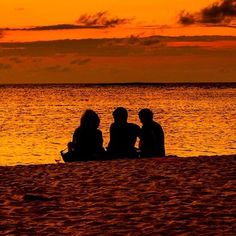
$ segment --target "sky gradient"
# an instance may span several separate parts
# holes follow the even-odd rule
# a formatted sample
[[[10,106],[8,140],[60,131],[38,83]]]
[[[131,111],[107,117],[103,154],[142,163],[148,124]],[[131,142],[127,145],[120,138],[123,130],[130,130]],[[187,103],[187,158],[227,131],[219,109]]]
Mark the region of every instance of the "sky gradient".
[[[231,13],[232,22],[225,24],[225,22],[215,22],[219,24],[205,24],[194,19],[196,24],[184,24],[187,17],[197,15],[204,9],[214,6],[215,1],[209,0],[200,0],[196,1],[180,0],[171,1],[161,0],[132,1],[121,0],[117,1],[111,0],[95,0],[91,2],[82,2],[75,0],[68,1],[64,0],[57,1],[25,0],[13,0],[9,1],[1,1],[0,4],[1,13],[0,30],[2,36],[0,40],[5,42],[8,41],[25,41],[46,40],[73,38],[73,39],[88,38],[121,37],[128,37],[131,35],[149,36],[154,35],[187,35],[191,36],[196,35],[236,35],[235,20],[236,12]],[[97,17],[99,13],[103,13],[107,20],[118,20],[118,22],[109,25],[96,23],[88,25],[80,20],[83,16]],[[233,11],[235,11],[236,0],[222,0],[218,2],[219,8],[224,2],[228,2]],[[45,32],[45,27],[51,26],[51,30],[57,32]],[[227,14],[223,5],[220,14]],[[180,20],[181,13],[184,17],[184,20]],[[69,30],[69,26],[73,26],[73,30]],[[96,30],[92,26],[95,26]],[[98,26],[104,26],[99,28]]]
[[[196,1],[182,0],[169,1],[163,0],[130,1],[122,0],[118,1],[110,0],[95,0],[91,2],[82,2],[75,0],[68,1],[62,0],[58,1],[26,0],[0,1],[1,16],[0,27],[0,84],[13,83],[78,83],[163,82],[235,82],[236,72],[234,64],[236,60],[236,0],[223,0],[216,2],[212,0],[200,0]],[[43,40],[45,43],[36,43]]]
[[[1,18],[4,19],[1,23],[1,27],[17,27],[37,25],[43,25],[65,23],[73,23],[83,14],[93,14],[102,11],[107,11],[112,15],[124,18],[135,18],[136,21],[145,24],[171,24],[175,23],[175,19],[181,10],[185,10],[192,11],[196,11],[213,2],[210,0],[200,0],[196,1],[180,0],[171,1],[161,0],[156,0],[136,1],[132,0],[128,1],[124,0],[99,0],[87,1],[69,0],[71,1],[63,0],[58,1],[26,0],[12,0],[10,1],[1,1],[0,5],[1,9]]]

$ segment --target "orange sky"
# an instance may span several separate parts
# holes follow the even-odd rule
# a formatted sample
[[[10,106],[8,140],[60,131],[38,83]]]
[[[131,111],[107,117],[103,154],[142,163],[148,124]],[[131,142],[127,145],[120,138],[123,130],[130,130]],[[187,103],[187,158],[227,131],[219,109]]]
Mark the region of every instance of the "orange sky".
[[[57,1],[53,0],[49,1],[41,0],[12,0],[8,1],[0,1],[1,17],[0,28],[10,27],[11,28],[52,25],[61,24],[74,24],[79,17],[84,14],[95,14],[102,11],[107,11],[109,16],[121,18],[132,19],[130,23],[115,28],[111,28],[104,30],[82,30],[46,32],[26,32],[6,31],[0,41],[28,41],[73,38],[85,38],[126,37],[132,34],[144,36],[155,35],[236,35],[236,28],[216,27],[209,28],[207,27],[182,27],[177,24],[179,13],[183,10],[191,12],[196,12],[214,2],[214,0],[199,0],[195,1],[183,0],[141,0],[137,1],[131,0],[92,0],[94,1],[63,0]],[[146,28],[147,25],[152,27]]]
[[[183,10],[196,11],[212,2],[212,0],[199,0],[195,1],[183,0],[138,0],[140,1],[132,0],[92,0],[94,1],[63,0],[57,1],[53,0],[49,1],[41,0],[12,0],[8,1],[0,1],[1,17],[1,26],[5,27],[26,26],[47,24],[68,23],[72,23],[82,14],[87,13],[92,14],[101,11],[107,11],[111,14],[120,17],[135,18],[137,22],[140,22],[148,24],[172,24],[177,20],[175,19],[179,12]]]
[[[233,27],[214,25],[203,25],[198,22],[190,26],[183,26],[178,23],[180,12],[184,10],[191,13],[196,13],[215,2],[215,0],[198,0],[194,1],[186,0],[96,0],[90,1],[68,0],[0,0],[1,17],[0,26],[0,84],[13,83],[60,83],[147,82],[230,82],[235,81],[236,71],[234,64],[236,57],[236,37],[217,37],[221,36],[236,36],[236,22],[233,23]],[[81,21],[76,22],[83,14],[94,15],[104,11],[108,13],[104,16],[110,23],[113,19],[123,22],[113,27],[96,27],[92,29],[88,24],[83,25],[87,29],[47,30],[32,30],[32,27],[45,26],[57,26],[63,24],[81,26]],[[180,36],[189,36],[176,38],[166,37],[146,38],[153,35]],[[64,39],[87,39],[80,41],[48,41]],[[38,43],[26,43],[35,41],[46,41],[42,45]],[[119,41],[113,38],[124,38]],[[8,41],[12,44],[3,44]],[[203,36],[197,38],[191,36]],[[94,40],[86,40],[90,37]]]

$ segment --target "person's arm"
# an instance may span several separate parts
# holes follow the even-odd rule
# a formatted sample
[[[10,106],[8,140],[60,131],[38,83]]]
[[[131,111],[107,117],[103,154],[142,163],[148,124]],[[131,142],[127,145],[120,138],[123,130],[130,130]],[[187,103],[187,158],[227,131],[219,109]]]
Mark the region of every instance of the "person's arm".
[[[141,129],[137,124],[137,132],[136,130],[137,134],[137,137],[140,138],[141,138]]]
[[[102,131],[98,130],[98,146],[99,148],[103,148],[103,142]]]
[[[72,141],[70,142],[68,142],[67,147],[69,152],[74,151],[76,140],[75,142],[76,138],[76,129],[74,133],[73,132]]]
[[[161,125],[159,125],[159,132],[160,136],[159,134],[160,145],[162,149],[161,152],[162,152],[162,156],[165,157],[165,142],[164,131]]]
[[[165,151],[165,138],[163,128],[162,131],[162,139],[163,153],[163,157],[165,157],[166,156]]]
[[[110,139],[107,147],[107,150],[111,149],[111,142],[113,138],[112,139],[113,135],[113,128],[114,130],[113,126],[115,125],[111,124],[110,129],[110,133],[109,131],[110,135]]]
[[[72,143],[75,144],[76,144],[77,140],[77,135],[78,137],[77,130],[78,129],[76,129],[73,135],[72,139]]]
[[[80,138],[79,132],[79,128],[77,128],[74,132],[72,139],[72,143],[71,141],[72,144],[71,144],[73,151],[75,149],[79,142],[79,136]]]
[[[140,150],[142,146],[141,133],[141,129],[137,124],[136,128],[136,132],[138,140],[139,139],[138,143],[138,147]]]

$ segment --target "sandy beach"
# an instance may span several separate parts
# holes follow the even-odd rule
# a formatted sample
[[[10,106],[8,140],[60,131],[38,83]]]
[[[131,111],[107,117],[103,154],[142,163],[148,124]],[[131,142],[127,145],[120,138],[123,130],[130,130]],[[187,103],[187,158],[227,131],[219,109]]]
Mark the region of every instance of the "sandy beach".
[[[0,167],[0,235],[236,235],[236,177],[235,172],[236,156],[214,157],[168,158],[159,158],[128,160],[120,160],[80,163]]]

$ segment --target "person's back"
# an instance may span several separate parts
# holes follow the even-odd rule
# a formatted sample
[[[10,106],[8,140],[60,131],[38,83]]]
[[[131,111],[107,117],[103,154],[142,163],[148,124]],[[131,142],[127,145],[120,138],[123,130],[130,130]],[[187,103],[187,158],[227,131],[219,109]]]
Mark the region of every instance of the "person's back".
[[[161,126],[161,125],[154,121],[153,120],[153,113],[148,109],[143,109],[139,112],[139,116],[141,121],[143,125],[141,129],[140,140],[140,144],[141,156],[144,157],[164,157],[165,155],[164,136],[164,132]]]
[[[74,159],[79,161],[82,160],[87,160],[100,159],[104,153],[103,143],[102,132],[98,129],[100,121],[100,120],[97,114],[92,110],[86,110],[83,116],[82,116],[80,125],[75,131],[73,135],[73,139],[71,144],[73,152]]]
[[[111,125],[110,130],[110,141],[107,149],[108,153],[108,154],[111,158],[120,157],[136,157],[137,155],[135,145],[138,135],[139,137],[140,130],[139,126],[135,124],[127,122],[128,114],[126,109],[121,107],[118,107],[113,113],[113,115],[115,122]]]
[[[81,160],[87,159],[91,159],[96,158],[99,154],[103,152],[103,142],[102,133],[100,130],[96,129],[89,129],[81,127],[78,127],[75,131],[73,137],[74,150],[76,154]]]
[[[135,147],[136,140],[139,135],[140,127],[132,123],[120,124],[113,123],[110,128],[110,141],[108,147],[108,153],[113,155],[117,157],[117,156],[122,157],[128,157],[135,156],[137,155]]]

